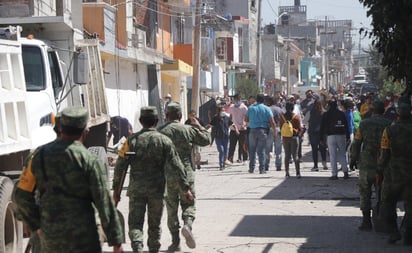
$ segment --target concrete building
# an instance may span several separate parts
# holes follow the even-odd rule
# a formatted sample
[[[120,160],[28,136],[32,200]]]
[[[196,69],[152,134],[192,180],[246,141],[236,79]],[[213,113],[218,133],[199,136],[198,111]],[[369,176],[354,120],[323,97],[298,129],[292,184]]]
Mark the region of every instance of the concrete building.
[[[350,59],[352,52],[352,43],[351,34],[352,24],[351,20],[328,20],[327,16],[324,20],[307,20],[307,7],[300,4],[300,0],[295,0],[293,6],[279,6],[279,22],[276,27],[277,33],[285,38],[292,40],[304,53],[304,60],[301,67],[303,71],[297,83],[301,86],[308,86],[307,89],[313,89],[315,85],[326,89],[333,88],[337,88],[339,84],[346,82],[352,74],[352,63]],[[313,68],[317,68],[315,73]],[[305,87],[300,88],[305,89]]]

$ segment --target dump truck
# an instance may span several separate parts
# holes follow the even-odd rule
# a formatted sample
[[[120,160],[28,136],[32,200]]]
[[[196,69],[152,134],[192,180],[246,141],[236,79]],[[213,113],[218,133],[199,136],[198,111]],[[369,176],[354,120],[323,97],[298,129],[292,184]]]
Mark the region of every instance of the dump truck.
[[[53,129],[55,115],[68,106],[82,106],[88,109],[90,117],[88,125],[90,131],[84,143],[92,151],[98,155],[103,161],[107,161],[105,150],[107,129],[110,118],[108,114],[107,102],[103,72],[99,49],[99,43],[96,39],[80,40],[74,41],[74,50],[65,53],[70,56],[70,62],[61,62],[59,55],[59,49],[49,41],[37,39],[32,34],[24,38],[20,36],[22,28],[17,26],[0,27],[0,222],[0,252],[11,253],[23,251],[23,224],[16,219],[12,199],[13,188],[23,169],[24,163],[29,153],[37,147],[55,139],[56,135]]]

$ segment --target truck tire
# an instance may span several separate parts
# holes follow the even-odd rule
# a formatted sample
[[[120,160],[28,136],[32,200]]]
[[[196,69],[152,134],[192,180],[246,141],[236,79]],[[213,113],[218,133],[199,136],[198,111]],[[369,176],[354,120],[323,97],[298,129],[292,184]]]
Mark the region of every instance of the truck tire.
[[[109,182],[110,175],[109,172],[109,165],[106,151],[105,151],[104,147],[98,146],[91,146],[93,147],[89,147],[88,150],[98,156],[101,161],[102,161],[104,165],[104,169],[106,174],[107,182]]]
[[[5,253],[18,253],[22,252],[23,248],[23,231],[22,222],[18,221],[16,218],[14,210],[14,205],[12,201],[12,194],[14,186],[13,181],[7,177],[0,177],[0,210],[1,222],[2,222],[0,230],[0,252]]]

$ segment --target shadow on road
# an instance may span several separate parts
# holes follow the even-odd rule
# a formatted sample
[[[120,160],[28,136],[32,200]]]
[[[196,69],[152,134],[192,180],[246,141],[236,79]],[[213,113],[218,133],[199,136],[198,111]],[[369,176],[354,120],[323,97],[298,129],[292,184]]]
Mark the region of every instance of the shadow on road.
[[[293,243],[291,240],[303,238],[306,242],[300,246],[297,252],[373,252],[373,248],[377,252],[406,252],[412,249],[399,245],[387,245],[385,234],[380,234],[373,232],[360,232],[357,228],[361,221],[360,217],[342,216],[280,216],[276,215],[272,216],[262,215],[246,215],[239,223],[230,234],[230,236],[263,238],[261,237],[277,238],[278,243]],[[274,243],[268,243],[267,248],[272,248]]]

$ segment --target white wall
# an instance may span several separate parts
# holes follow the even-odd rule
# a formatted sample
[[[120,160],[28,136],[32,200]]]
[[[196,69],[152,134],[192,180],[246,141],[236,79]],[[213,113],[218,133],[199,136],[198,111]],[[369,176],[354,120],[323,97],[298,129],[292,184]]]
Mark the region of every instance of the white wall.
[[[139,114],[136,120],[136,113],[140,112],[140,107],[148,105],[147,65],[143,64],[135,64],[135,63],[122,60],[112,60],[110,61],[106,60],[105,67],[105,71],[111,73],[105,75],[106,88],[107,98],[110,116],[121,116],[127,118],[132,125],[135,131],[139,130],[141,127],[138,121]]]

